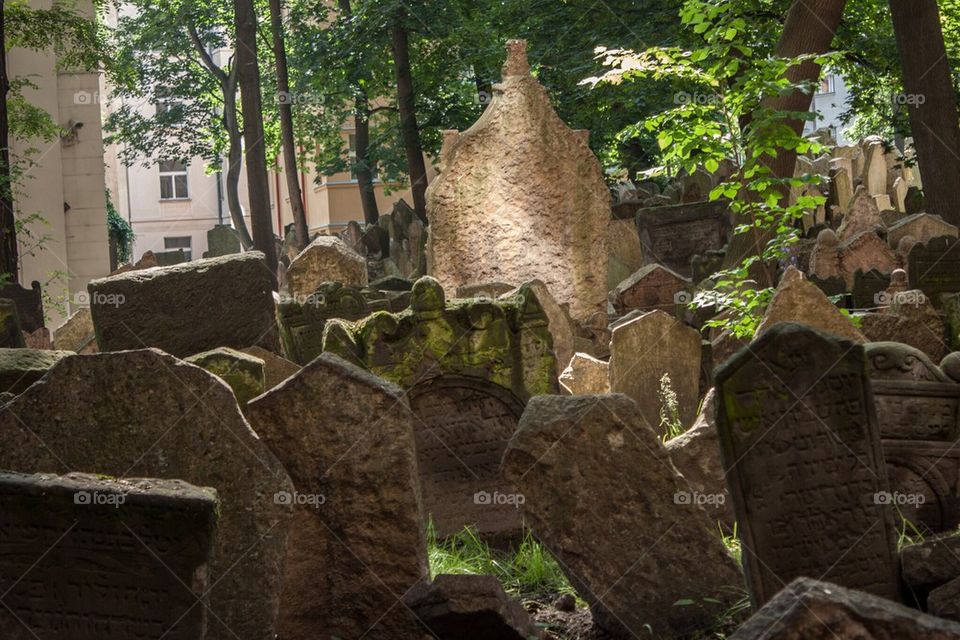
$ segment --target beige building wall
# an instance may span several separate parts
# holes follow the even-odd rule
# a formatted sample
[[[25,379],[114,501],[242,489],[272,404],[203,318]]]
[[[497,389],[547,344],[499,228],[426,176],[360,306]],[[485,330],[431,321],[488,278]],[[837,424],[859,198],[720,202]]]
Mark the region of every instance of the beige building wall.
[[[30,76],[37,89],[24,89],[25,98],[32,104],[45,110],[58,124],[69,132],[63,139],[46,142],[39,140],[13,140],[10,147],[15,158],[31,157],[33,163],[16,194],[15,205],[18,218],[23,220],[38,216],[20,236],[21,254],[21,282],[28,287],[33,280],[41,282],[46,295],[45,306],[49,327],[56,328],[75,307],[76,294],[85,291],[88,281],[109,273],[109,244],[106,221],[104,154],[99,102],[101,73],[74,73],[58,69],[53,52],[37,52],[14,48],[9,52],[8,67],[11,78]],[[52,0],[30,0],[32,8],[51,8]],[[92,16],[93,8],[90,0],[80,0],[77,7]]]

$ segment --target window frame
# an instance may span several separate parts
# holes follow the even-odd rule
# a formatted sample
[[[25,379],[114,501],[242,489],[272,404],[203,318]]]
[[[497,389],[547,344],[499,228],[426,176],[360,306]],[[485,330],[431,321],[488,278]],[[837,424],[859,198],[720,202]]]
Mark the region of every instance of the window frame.
[[[158,165],[160,192],[160,200],[164,202],[173,201],[181,201],[190,199],[189,164],[184,160],[176,161],[161,161]],[[171,171],[162,169],[165,162],[176,163],[182,163],[183,166],[182,170]],[[183,196],[178,194],[177,185],[177,177],[183,177],[184,192]],[[165,180],[169,180],[171,197],[164,197],[164,189],[163,185]]]

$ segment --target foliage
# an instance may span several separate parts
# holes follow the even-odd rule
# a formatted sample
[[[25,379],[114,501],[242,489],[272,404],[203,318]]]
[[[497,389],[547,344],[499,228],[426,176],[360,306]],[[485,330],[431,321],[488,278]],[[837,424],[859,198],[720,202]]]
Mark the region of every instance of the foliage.
[[[116,247],[118,263],[123,264],[130,262],[132,255],[134,237],[134,233],[132,228],[128,221],[123,218],[116,209],[112,201],[110,190],[106,190],[106,197],[107,223],[109,237]]]
[[[428,526],[428,553],[431,577],[441,574],[457,574],[496,575],[507,593],[516,597],[525,597],[539,595],[552,595],[564,593],[576,595],[556,560],[527,532],[518,547],[508,552],[491,549],[479,536],[474,528],[468,528],[449,538],[439,539],[431,522]]]
[[[713,275],[715,290],[699,296],[694,305],[717,303],[726,313],[707,324],[732,331],[738,337],[753,336],[772,291],[755,287],[749,276],[758,261],[771,262],[788,260],[791,246],[798,240],[801,216],[826,202],[814,188],[821,178],[807,174],[794,178],[776,178],[768,162],[786,149],[816,155],[825,151],[822,146],[795,133],[789,122],[813,119],[813,113],[780,111],[771,107],[769,99],[798,91],[813,93],[812,83],[789,81],[787,70],[810,59],[821,65],[834,63],[836,56],[804,56],[788,59],[759,54],[748,21],[732,8],[737,3],[688,0],[681,13],[682,24],[703,39],[698,48],[654,47],[642,52],[600,49],[598,53],[610,71],[590,83],[619,85],[637,78],[671,79],[684,87],[674,106],[626,129],[624,135],[636,135],[641,129],[657,135],[663,171],[694,171],[699,167],[715,172],[723,162],[733,162],[738,170],[709,194],[712,200],[727,199],[737,219],[751,222],[737,226],[735,233],[757,230],[771,237],[760,256],[747,257],[739,266]]]
[[[672,387],[672,383],[668,373],[664,373],[660,380],[658,394],[660,405],[659,415],[660,419],[660,427],[663,432],[662,440],[666,442],[680,435],[684,432],[684,426],[680,418],[678,398]]]

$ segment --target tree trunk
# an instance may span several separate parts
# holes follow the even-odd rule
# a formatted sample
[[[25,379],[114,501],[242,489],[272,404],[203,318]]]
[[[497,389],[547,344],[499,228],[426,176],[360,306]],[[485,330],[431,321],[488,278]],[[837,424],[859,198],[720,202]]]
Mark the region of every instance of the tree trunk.
[[[355,97],[354,113],[355,133],[355,159],[354,168],[359,188],[364,219],[367,224],[377,224],[379,217],[379,211],[374,184],[374,173],[368,160],[369,146],[369,121],[370,113],[368,96],[362,81],[366,72],[363,55],[358,52],[355,63],[349,71]],[[338,0],[340,12],[346,20],[352,18],[352,9],[350,0]]]
[[[305,248],[309,241],[309,234],[302,191],[300,186],[291,102],[289,99],[279,99],[279,111],[281,130],[281,138],[284,160],[284,172],[289,193],[297,247],[301,250]],[[274,51],[276,62],[278,96],[289,97],[290,92],[288,68],[283,35],[283,18],[281,0],[270,0],[270,6]]]
[[[829,51],[845,5],[845,0],[795,0],[788,11],[781,36],[776,49],[776,56],[790,58],[806,54],[822,54]],[[724,269],[736,267],[747,257],[762,254],[773,233],[764,229],[752,228],[748,233],[735,235],[730,241],[723,265]],[[799,112],[809,110],[813,96],[804,92],[798,91],[767,101],[764,106],[780,111]],[[797,155],[795,151],[783,149],[775,157],[764,160],[775,178],[789,178],[793,176]],[[811,60],[788,69],[787,76],[791,82],[816,81],[820,78],[821,67]],[[761,287],[773,285],[775,269],[767,266],[751,274]],[[804,120],[793,120],[788,123],[798,135],[803,132]],[[740,219],[735,224],[748,224],[753,221]]]
[[[259,71],[257,56],[257,23],[253,0],[234,0],[236,35],[235,63],[237,67],[242,106],[244,140],[246,145],[246,162],[251,221],[254,248],[264,253],[269,270],[276,278],[278,262],[272,222],[266,161]]]
[[[960,225],[960,209],[956,205],[957,195],[960,191],[960,125],[955,94],[936,0],[889,0],[901,63],[904,88],[908,99],[905,107],[908,111],[919,166],[923,180],[926,210],[955,225]]]
[[[408,35],[404,22],[406,18],[406,11],[402,6],[398,13],[396,24],[393,27],[392,42],[397,89],[400,126],[407,158],[408,170],[412,191],[415,212],[423,222],[427,224],[425,191],[427,186],[426,170],[417,122],[412,73],[410,65]]]
[[[10,274],[10,281],[15,283],[19,281],[18,250],[14,209],[10,146],[9,123],[7,102],[10,86],[7,70],[4,17],[3,13],[5,2],[0,0],[0,274]]]

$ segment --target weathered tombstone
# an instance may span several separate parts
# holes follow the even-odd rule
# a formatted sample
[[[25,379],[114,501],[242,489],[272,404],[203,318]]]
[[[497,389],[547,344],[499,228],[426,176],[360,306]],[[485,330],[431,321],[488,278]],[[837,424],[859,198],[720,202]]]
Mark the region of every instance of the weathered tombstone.
[[[960,435],[960,385],[947,376],[920,351],[903,344],[888,342],[866,344],[868,369],[892,494],[903,497],[897,505],[902,516],[924,531],[945,531],[960,525],[960,492],[957,487],[960,468],[960,451],[953,450]]]
[[[203,255],[202,258],[210,258],[233,254],[241,252],[241,244],[236,231],[230,225],[216,225],[211,229],[206,232],[208,249]]]
[[[842,273],[840,263],[839,240],[835,232],[831,229],[824,229],[819,234],[810,257],[809,270],[810,275],[822,280],[826,280],[831,278],[842,277]]]
[[[222,347],[188,357],[184,361],[194,364],[219,377],[233,390],[241,410],[245,410],[248,401],[262,394],[265,390],[265,366],[263,360],[239,351]]]
[[[0,299],[9,299],[15,303],[21,329],[28,332],[33,332],[45,326],[41,285],[38,281],[32,281],[30,290],[15,283],[8,284],[0,288]]]
[[[924,244],[916,244],[909,250],[907,270],[911,289],[920,289],[929,297],[936,308],[942,305],[941,295],[945,294],[960,293],[960,240],[952,237],[937,237]]]
[[[330,354],[323,354],[296,374],[249,405],[253,427],[284,464],[293,479],[295,492],[277,495],[278,500],[295,506],[295,520],[284,565],[284,586],[278,625],[278,636],[291,640],[315,639],[320,629],[325,637],[415,638],[415,618],[397,600],[427,575],[425,525],[421,510],[412,419],[401,389]]]
[[[708,251],[722,249],[729,240],[732,228],[728,203],[723,200],[703,203],[673,205],[641,209],[636,214],[636,221],[645,261],[649,264],[659,263],[685,277],[691,276],[691,261],[694,256],[704,254]]]
[[[605,310],[607,267],[607,227],[611,214],[611,195],[598,160],[589,147],[587,131],[571,131],[555,113],[546,90],[530,73],[525,41],[510,40],[501,83],[494,85],[494,95],[482,118],[463,134],[446,136],[441,172],[427,189],[427,210],[430,223],[427,254],[429,270],[449,293],[464,284],[495,281],[522,282],[537,279],[545,283],[560,304],[567,304],[572,318],[582,322]]]
[[[868,232],[876,232],[883,229],[884,225],[877,206],[864,187],[860,186],[856,191],[849,208],[849,212],[845,215],[837,232],[840,242],[845,241],[861,233]]]
[[[870,342],[894,342],[903,343],[920,350],[934,362],[942,360],[949,350],[947,343],[946,327],[940,315],[921,290],[899,292],[891,294],[886,291],[879,293],[877,299],[887,303],[875,313],[860,314],[860,329]]]
[[[854,192],[854,184],[852,176],[852,161],[846,158],[836,158],[830,161],[830,191],[829,204],[837,206],[841,214],[845,214],[849,212],[849,206],[853,198]]]
[[[102,640],[106,638],[163,638],[171,640],[202,640],[207,622],[207,591],[211,585],[208,565],[216,523],[216,492],[175,480],[114,480],[83,474],[59,476],[0,472],[0,582],[4,594],[0,618],[5,640],[37,639]]]
[[[523,498],[524,518],[534,533],[556,558],[581,597],[591,605],[595,623],[614,637],[690,638],[695,630],[707,628],[733,595],[729,588],[742,589],[742,577],[722,545],[713,523],[687,492],[689,486],[674,469],[655,429],[640,418],[636,404],[624,395],[540,396],[531,400],[504,457],[501,471]],[[680,599],[694,602],[689,606],[675,606]]]
[[[658,264],[651,264],[641,268],[616,286],[609,294],[610,302],[618,313],[622,314],[635,309],[647,311],[660,310],[675,315],[678,307],[691,299],[693,287],[690,280],[681,276],[665,266]]]
[[[874,196],[887,193],[887,163],[884,145],[882,141],[876,140],[868,143],[864,148],[864,157],[863,180],[867,195]]]
[[[438,535],[445,536],[456,534],[466,526],[473,526],[486,537],[505,539],[516,536],[521,528],[521,516],[516,504],[505,500],[511,492],[499,476],[499,464],[508,441],[515,431],[523,410],[523,403],[506,390],[488,382],[456,376],[443,376],[414,386],[409,392],[410,406],[416,418],[415,427],[417,456],[425,512],[431,517]]]
[[[884,598],[808,578],[797,578],[784,588],[731,636],[729,640],[810,640],[815,638],[872,640],[960,640],[960,624],[925,614]]]
[[[53,347],[58,350],[73,351],[79,353],[86,351],[96,351],[96,340],[93,322],[89,307],[81,307],[62,325],[53,332]]]
[[[274,493],[293,490],[285,470],[245,421],[229,388],[215,376],[154,349],[66,357],[48,372],[42,384],[35,384],[0,409],[0,468],[26,473],[75,470],[119,477],[152,477],[176,479],[216,489],[220,500],[218,525],[210,569],[210,612],[207,640],[272,637],[280,593],[280,573],[291,507],[274,502]]]
[[[916,186],[909,186],[905,200],[905,213],[909,215],[921,212],[923,211],[925,206],[923,192]]]
[[[186,357],[205,350],[226,346],[238,349],[256,344],[271,350],[278,350],[276,324],[272,292],[274,276],[266,267],[262,252],[248,252],[164,268],[134,271],[93,281],[88,285],[92,314],[100,351],[115,351],[156,347],[178,357]]]
[[[908,185],[902,176],[897,176],[892,185],[890,197],[896,210],[901,214],[906,213],[907,209],[906,201],[908,192]]]
[[[661,416],[671,412],[664,397],[667,387],[675,395],[677,419],[684,426],[691,424],[696,416],[699,397],[699,385],[701,354],[701,339],[699,333],[662,311],[651,311],[614,329],[611,342],[610,373],[610,386],[613,392],[625,394],[636,401],[641,417],[654,431],[661,432]]]
[[[866,272],[859,270],[855,272],[852,290],[851,290],[854,308],[859,309],[865,309],[877,307],[883,304],[885,297],[885,293],[891,283],[891,275],[882,273],[875,269]]]
[[[888,228],[888,243],[895,248],[903,237],[912,236],[916,242],[925,243],[939,236],[958,237],[958,227],[944,221],[940,216],[926,213],[917,213],[904,218]]]
[[[21,327],[16,304],[13,300],[7,299],[0,299],[0,347],[13,349],[22,348],[26,348],[24,333]]]
[[[586,353],[576,353],[560,376],[560,387],[571,395],[583,395],[606,394],[610,392],[609,363],[595,358]]]
[[[299,371],[301,367],[295,363],[258,346],[253,346],[242,350],[242,352],[264,361],[265,390],[268,390],[274,387]]]
[[[891,505],[884,499],[887,486],[876,416],[866,372],[866,357],[863,347],[796,324],[781,324],[770,329],[747,349],[742,350],[715,373],[718,401],[717,419],[723,462],[741,533],[744,562],[753,603],[760,606],[793,578],[815,576],[893,599],[897,598],[896,541]]]
[[[183,249],[180,249],[154,252],[153,256],[157,263],[157,266],[164,267],[172,266],[188,262],[186,255]]]
[[[784,273],[755,335],[760,336],[778,324],[786,322],[803,324],[834,335],[860,343],[866,342],[866,338],[838,308],[832,304],[823,291],[812,283],[805,280],[803,274],[792,266]]]
[[[542,637],[542,630],[533,624],[520,602],[509,597],[504,591],[498,579],[492,575],[464,575],[440,574],[431,582],[422,582],[404,595],[404,602],[414,613],[428,635],[439,640],[535,640]]]
[[[352,250],[337,236],[319,236],[292,260],[287,270],[287,278],[290,294],[295,298],[308,296],[314,293],[323,282],[338,282],[345,285],[365,286],[368,282],[367,264],[364,257]]]
[[[889,274],[901,265],[897,255],[880,236],[873,232],[868,231],[859,234],[841,243],[839,250],[841,273],[847,285],[852,288],[855,274],[858,270],[866,272],[876,270],[884,274]]]
[[[618,284],[644,265],[643,249],[640,242],[635,223],[633,219],[614,219],[610,220],[607,227],[608,233],[608,247],[609,251],[606,289],[612,289]]]
[[[552,338],[553,350],[557,365],[557,373],[559,374],[566,363],[574,356],[574,329],[572,320],[566,310],[560,306],[544,282],[537,280],[526,283],[521,287],[515,288],[501,295],[500,298],[513,298],[520,296],[533,294],[547,318],[549,331]],[[524,295],[524,288],[528,292]]]
[[[31,385],[45,375],[47,371],[63,358],[75,354],[67,351],[60,351],[29,349],[12,349],[0,348],[0,392],[21,393]]]

